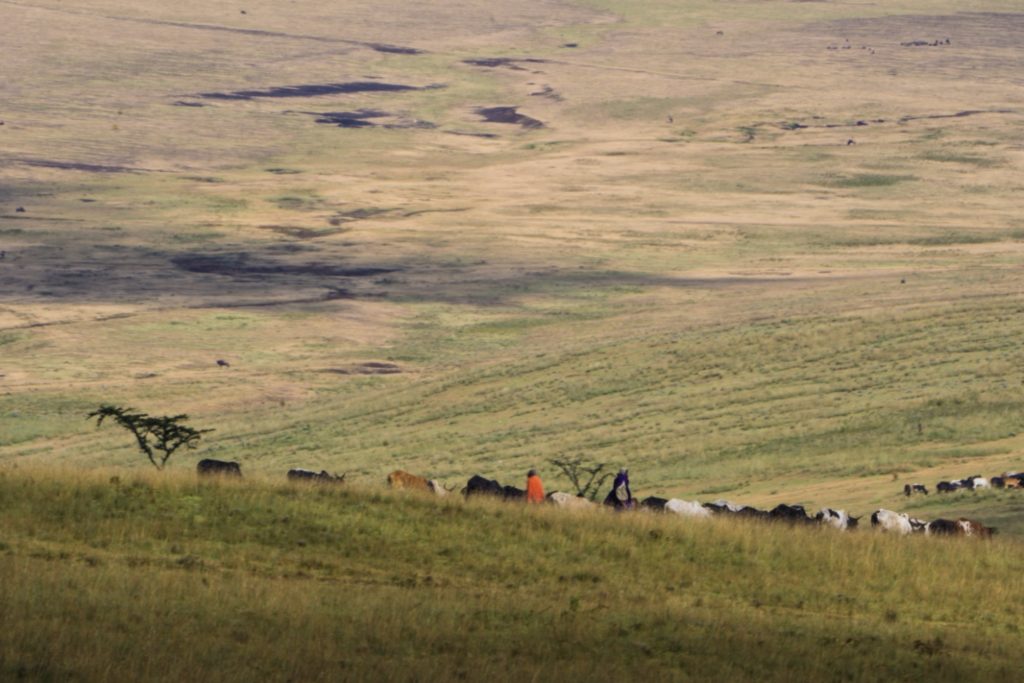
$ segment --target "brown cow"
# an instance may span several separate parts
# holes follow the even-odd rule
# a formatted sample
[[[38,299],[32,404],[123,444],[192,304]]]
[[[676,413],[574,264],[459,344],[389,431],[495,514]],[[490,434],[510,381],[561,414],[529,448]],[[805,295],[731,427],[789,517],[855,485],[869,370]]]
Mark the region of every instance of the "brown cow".
[[[427,479],[412,474],[402,470],[395,470],[387,476],[387,481],[390,488],[397,489],[404,489],[424,491],[432,491]]]
[[[996,532],[996,528],[987,527],[978,522],[964,518],[959,518],[958,523],[963,530],[963,534],[967,536],[976,536],[980,538],[989,538]]]

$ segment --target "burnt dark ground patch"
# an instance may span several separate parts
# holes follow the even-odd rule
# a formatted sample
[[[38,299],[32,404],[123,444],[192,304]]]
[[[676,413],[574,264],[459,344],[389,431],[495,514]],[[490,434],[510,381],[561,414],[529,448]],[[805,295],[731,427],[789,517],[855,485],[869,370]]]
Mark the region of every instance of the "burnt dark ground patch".
[[[548,60],[536,58],[493,57],[495,58],[476,58],[463,60],[463,63],[467,65],[490,68],[508,68],[514,70],[527,70],[523,67],[518,65],[522,63],[537,64],[548,63]]]
[[[19,164],[35,167],[88,172],[97,173],[139,173],[146,172],[149,170],[123,166],[61,161],[44,159],[21,158],[12,160]]]
[[[171,262],[178,268],[189,272],[220,275],[231,277],[278,275],[312,276],[319,277],[366,277],[396,272],[402,269],[395,267],[349,267],[313,261],[301,263],[287,262],[252,258],[250,254],[243,252],[229,252],[216,254],[189,253],[172,257]]]
[[[417,91],[444,88],[440,83],[426,86],[415,86],[374,81],[357,81],[340,83],[310,84],[272,87],[260,90],[242,90],[226,92],[200,92],[198,96],[207,99],[236,100],[250,100],[258,98],[287,98],[310,97],[338,94],[348,94],[370,92],[394,92]]]
[[[333,374],[346,375],[360,374],[365,375],[376,375],[399,374],[402,372],[401,367],[393,363],[377,361],[368,361],[370,362],[359,363],[344,367],[338,367],[324,368],[321,372]]]
[[[381,110],[364,109],[355,111],[329,112],[318,113],[312,112],[302,112],[316,117],[316,123],[332,125],[344,128],[367,128],[378,127],[388,129],[435,129],[436,125],[428,121],[395,115]],[[378,123],[371,119],[388,119],[388,121]]]
[[[544,125],[541,121],[518,112],[518,107],[514,106],[497,106],[493,107],[478,107],[475,112],[484,117],[484,120],[491,123],[498,123],[519,125],[528,129],[533,129],[542,128]]]

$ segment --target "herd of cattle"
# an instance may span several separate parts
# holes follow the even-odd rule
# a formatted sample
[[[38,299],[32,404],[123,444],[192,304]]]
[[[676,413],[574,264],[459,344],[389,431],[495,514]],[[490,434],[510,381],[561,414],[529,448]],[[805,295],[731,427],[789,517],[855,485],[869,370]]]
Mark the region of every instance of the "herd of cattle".
[[[959,480],[937,482],[936,489],[939,493],[953,492],[959,490],[973,490],[993,488],[1000,489],[1024,489],[1024,472],[1006,472],[1001,475],[988,478],[978,475],[972,475]],[[930,494],[927,487],[919,483],[904,485],[904,494],[908,497],[916,493]]]
[[[729,516],[792,524],[821,525],[843,530],[858,529],[860,517],[853,517],[845,511],[825,507],[811,517],[802,505],[780,504],[770,510],[763,510],[722,500],[706,503],[651,496],[640,501],[637,509],[678,515],[693,518],[709,518],[713,516]],[[956,520],[938,519],[930,522],[885,509],[878,509],[870,515],[871,528],[900,534],[951,535],[986,538],[992,536],[997,530],[964,517]],[[526,499],[525,490],[474,474],[460,491],[464,497],[488,496],[511,501]],[[454,491],[455,487],[448,488],[438,482],[400,470],[388,474],[387,483],[391,489],[420,491],[445,496]],[[330,484],[343,484],[346,476],[304,469],[290,469],[287,474],[288,480]],[[233,462],[205,459],[198,463],[197,472],[201,475],[221,475],[241,477],[240,464]],[[577,495],[556,491],[547,495],[548,503],[565,508],[586,508],[599,507],[598,503]],[[992,482],[979,476],[955,482],[940,482],[938,491],[955,490],[943,487],[943,484],[956,484],[958,488],[988,488]],[[1021,488],[1024,472],[997,476],[1007,488]],[[908,496],[919,491],[928,494],[927,489],[922,484],[907,484],[903,492]]]

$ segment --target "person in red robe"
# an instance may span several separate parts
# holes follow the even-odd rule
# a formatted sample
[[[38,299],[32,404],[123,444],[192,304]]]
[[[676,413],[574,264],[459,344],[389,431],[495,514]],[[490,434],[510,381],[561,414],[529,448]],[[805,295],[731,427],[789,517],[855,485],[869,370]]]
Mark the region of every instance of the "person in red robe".
[[[526,497],[528,503],[543,503],[545,499],[544,489],[540,478],[535,469],[530,469],[527,476]]]

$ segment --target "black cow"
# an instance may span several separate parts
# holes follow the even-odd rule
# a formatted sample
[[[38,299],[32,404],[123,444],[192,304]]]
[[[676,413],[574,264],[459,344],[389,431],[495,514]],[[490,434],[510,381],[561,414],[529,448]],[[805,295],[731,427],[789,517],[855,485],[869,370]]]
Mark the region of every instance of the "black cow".
[[[768,512],[768,517],[773,520],[785,521],[792,523],[806,523],[815,521],[808,516],[804,507],[800,505],[794,505],[780,504]]]
[[[929,493],[925,485],[924,484],[913,484],[906,484],[904,487],[904,494],[908,497],[915,493],[922,493],[926,495]]]
[[[490,480],[478,475],[475,475],[469,479],[466,487],[461,491],[467,498],[474,495],[488,495],[500,497],[504,497],[504,488],[495,480]]]
[[[288,470],[287,476],[290,481],[306,481],[318,483],[334,483],[339,484],[344,483],[346,475],[344,474],[340,476],[329,474],[325,469],[319,472],[298,468]]]
[[[936,488],[938,492],[952,492],[957,490],[962,487],[961,482],[958,481],[954,482],[946,481],[942,481],[937,484]]]
[[[197,473],[202,476],[211,475],[219,475],[237,477],[242,477],[242,475],[239,463],[212,459],[203,459],[197,463]]]
[[[958,522],[952,520],[942,519],[937,519],[928,523],[925,529],[925,533],[931,535],[960,535],[964,533],[963,528]]]
[[[518,500],[526,498],[526,491],[510,485],[506,485],[502,487],[502,495],[505,500]]]
[[[769,513],[750,506],[739,505],[723,500],[719,500],[712,502],[703,504],[703,507],[717,514],[728,515],[747,518],[764,519],[769,517]]]
[[[640,506],[642,508],[661,512],[665,511],[665,506],[668,502],[668,500],[660,497],[651,496],[641,501]]]

